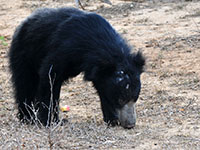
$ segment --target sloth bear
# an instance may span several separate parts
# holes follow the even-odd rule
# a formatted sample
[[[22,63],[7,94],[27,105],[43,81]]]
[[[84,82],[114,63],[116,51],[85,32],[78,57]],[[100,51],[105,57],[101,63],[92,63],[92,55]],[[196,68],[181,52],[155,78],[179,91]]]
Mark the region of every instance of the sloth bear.
[[[141,87],[140,76],[143,71],[145,60],[141,52],[131,53],[131,48],[126,42],[103,17],[95,13],[84,12],[73,8],[60,8],[56,9],[50,8],[43,8],[36,11],[18,26],[14,34],[9,52],[9,60],[12,77],[13,86],[15,90],[15,97],[18,108],[18,117],[22,123],[32,123],[37,120],[45,126],[49,126],[53,122],[59,122],[59,99],[62,83],[70,78],[74,77],[83,72],[85,81],[91,81],[100,98],[104,121],[111,125],[120,125],[126,128],[133,128],[136,121],[135,102],[137,101]],[[33,108],[38,112],[34,113]]]

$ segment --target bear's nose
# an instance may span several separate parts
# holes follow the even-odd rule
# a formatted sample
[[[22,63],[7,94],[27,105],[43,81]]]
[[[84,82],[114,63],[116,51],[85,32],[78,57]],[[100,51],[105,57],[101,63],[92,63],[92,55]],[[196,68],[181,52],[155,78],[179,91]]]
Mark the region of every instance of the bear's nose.
[[[133,124],[128,124],[123,127],[126,129],[131,129],[135,127],[135,123]]]
[[[129,129],[134,128],[136,124],[136,120],[126,120],[122,125],[125,129]]]

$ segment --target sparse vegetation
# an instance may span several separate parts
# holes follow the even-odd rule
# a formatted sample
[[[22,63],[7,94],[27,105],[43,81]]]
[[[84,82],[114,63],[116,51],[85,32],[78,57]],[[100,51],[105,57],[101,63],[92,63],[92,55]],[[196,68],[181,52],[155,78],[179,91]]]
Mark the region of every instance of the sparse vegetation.
[[[6,41],[4,36],[0,36],[0,44],[4,46],[8,46],[8,43]]]

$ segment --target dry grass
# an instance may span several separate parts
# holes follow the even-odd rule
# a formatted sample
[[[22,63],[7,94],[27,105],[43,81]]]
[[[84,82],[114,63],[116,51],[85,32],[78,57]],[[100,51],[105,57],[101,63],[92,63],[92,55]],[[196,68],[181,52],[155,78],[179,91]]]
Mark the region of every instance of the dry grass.
[[[100,106],[99,99],[91,83],[84,83],[81,75],[71,80],[62,87],[61,100],[61,106],[66,104],[70,106],[70,112],[60,114],[61,118],[69,120],[63,126],[57,125],[47,128],[20,124],[16,117],[16,113],[8,68],[8,62],[7,53],[13,32],[16,26],[29,14],[36,8],[45,6],[46,7],[75,6],[74,1],[69,1],[59,0],[55,1],[49,0],[41,1],[43,0],[0,0],[0,36],[5,37],[3,41],[8,44],[2,44],[2,39],[0,42],[0,143],[0,149],[6,150],[27,149],[131,149],[153,149],[157,150],[164,149],[185,149],[198,150],[200,146],[200,81],[200,71],[199,67],[200,63],[200,37],[199,32],[200,20],[199,16],[200,2],[197,1],[183,2],[173,0],[169,1],[141,1],[140,3],[128,1],[112,0],[113,6],[106,5],[101,3],[97,0],[87,2],[83,1],[85,8],[99,13],[109,20],[116,29],[125,36],[131,45],[135,45],[136,49],[141,48],[147,59],[146,71],[142,76],[142,89],[140,97],[137,103],[137,123],[135,128],[130,130],[126,130],[120,127],[109,128],[103,121]]]

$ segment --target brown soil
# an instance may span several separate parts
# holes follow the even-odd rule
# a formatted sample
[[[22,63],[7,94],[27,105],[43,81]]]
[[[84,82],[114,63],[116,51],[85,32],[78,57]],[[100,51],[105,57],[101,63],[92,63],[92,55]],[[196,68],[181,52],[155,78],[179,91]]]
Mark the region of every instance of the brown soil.
[[[70,106],[70,112],[61,114],[62,118],[69,119],[65,126],[55,126],[49,129],[39,128],[36,126],[28,126],[20,124],[16,117],[16,112],[8,67],[8,59],[7,54],[13,33],[17,25],[35,9],[41,7],[50,7],[75,6],[74,0],[0,0],[0,101],[0,149],[9,149],[18,150],[25,149],[131,149],[146,150],[153,149],[157,150],[164,149],[172,150],[177,149],[195,150],[200,149],[200,44],[200,2],[196,1],[160,0],[137,0],[129,1],[111,0],[113,4],[112,6],[102,3],[98,0],[81,0],[86,10],[96,12],[102,15],[127,39],[130,44],[135,46],[136,51],[141,50],[147,58],[146,72],[142,76],[142,89],[140,97],[137,103],[137,124],[135,128],[130,130],[126,130],[121,127],[108,128],[103,122],[99,99],[91,83],[82,82],[82,74],[71,80],[63,86],[61,96],[61,106],[66,104]]]

